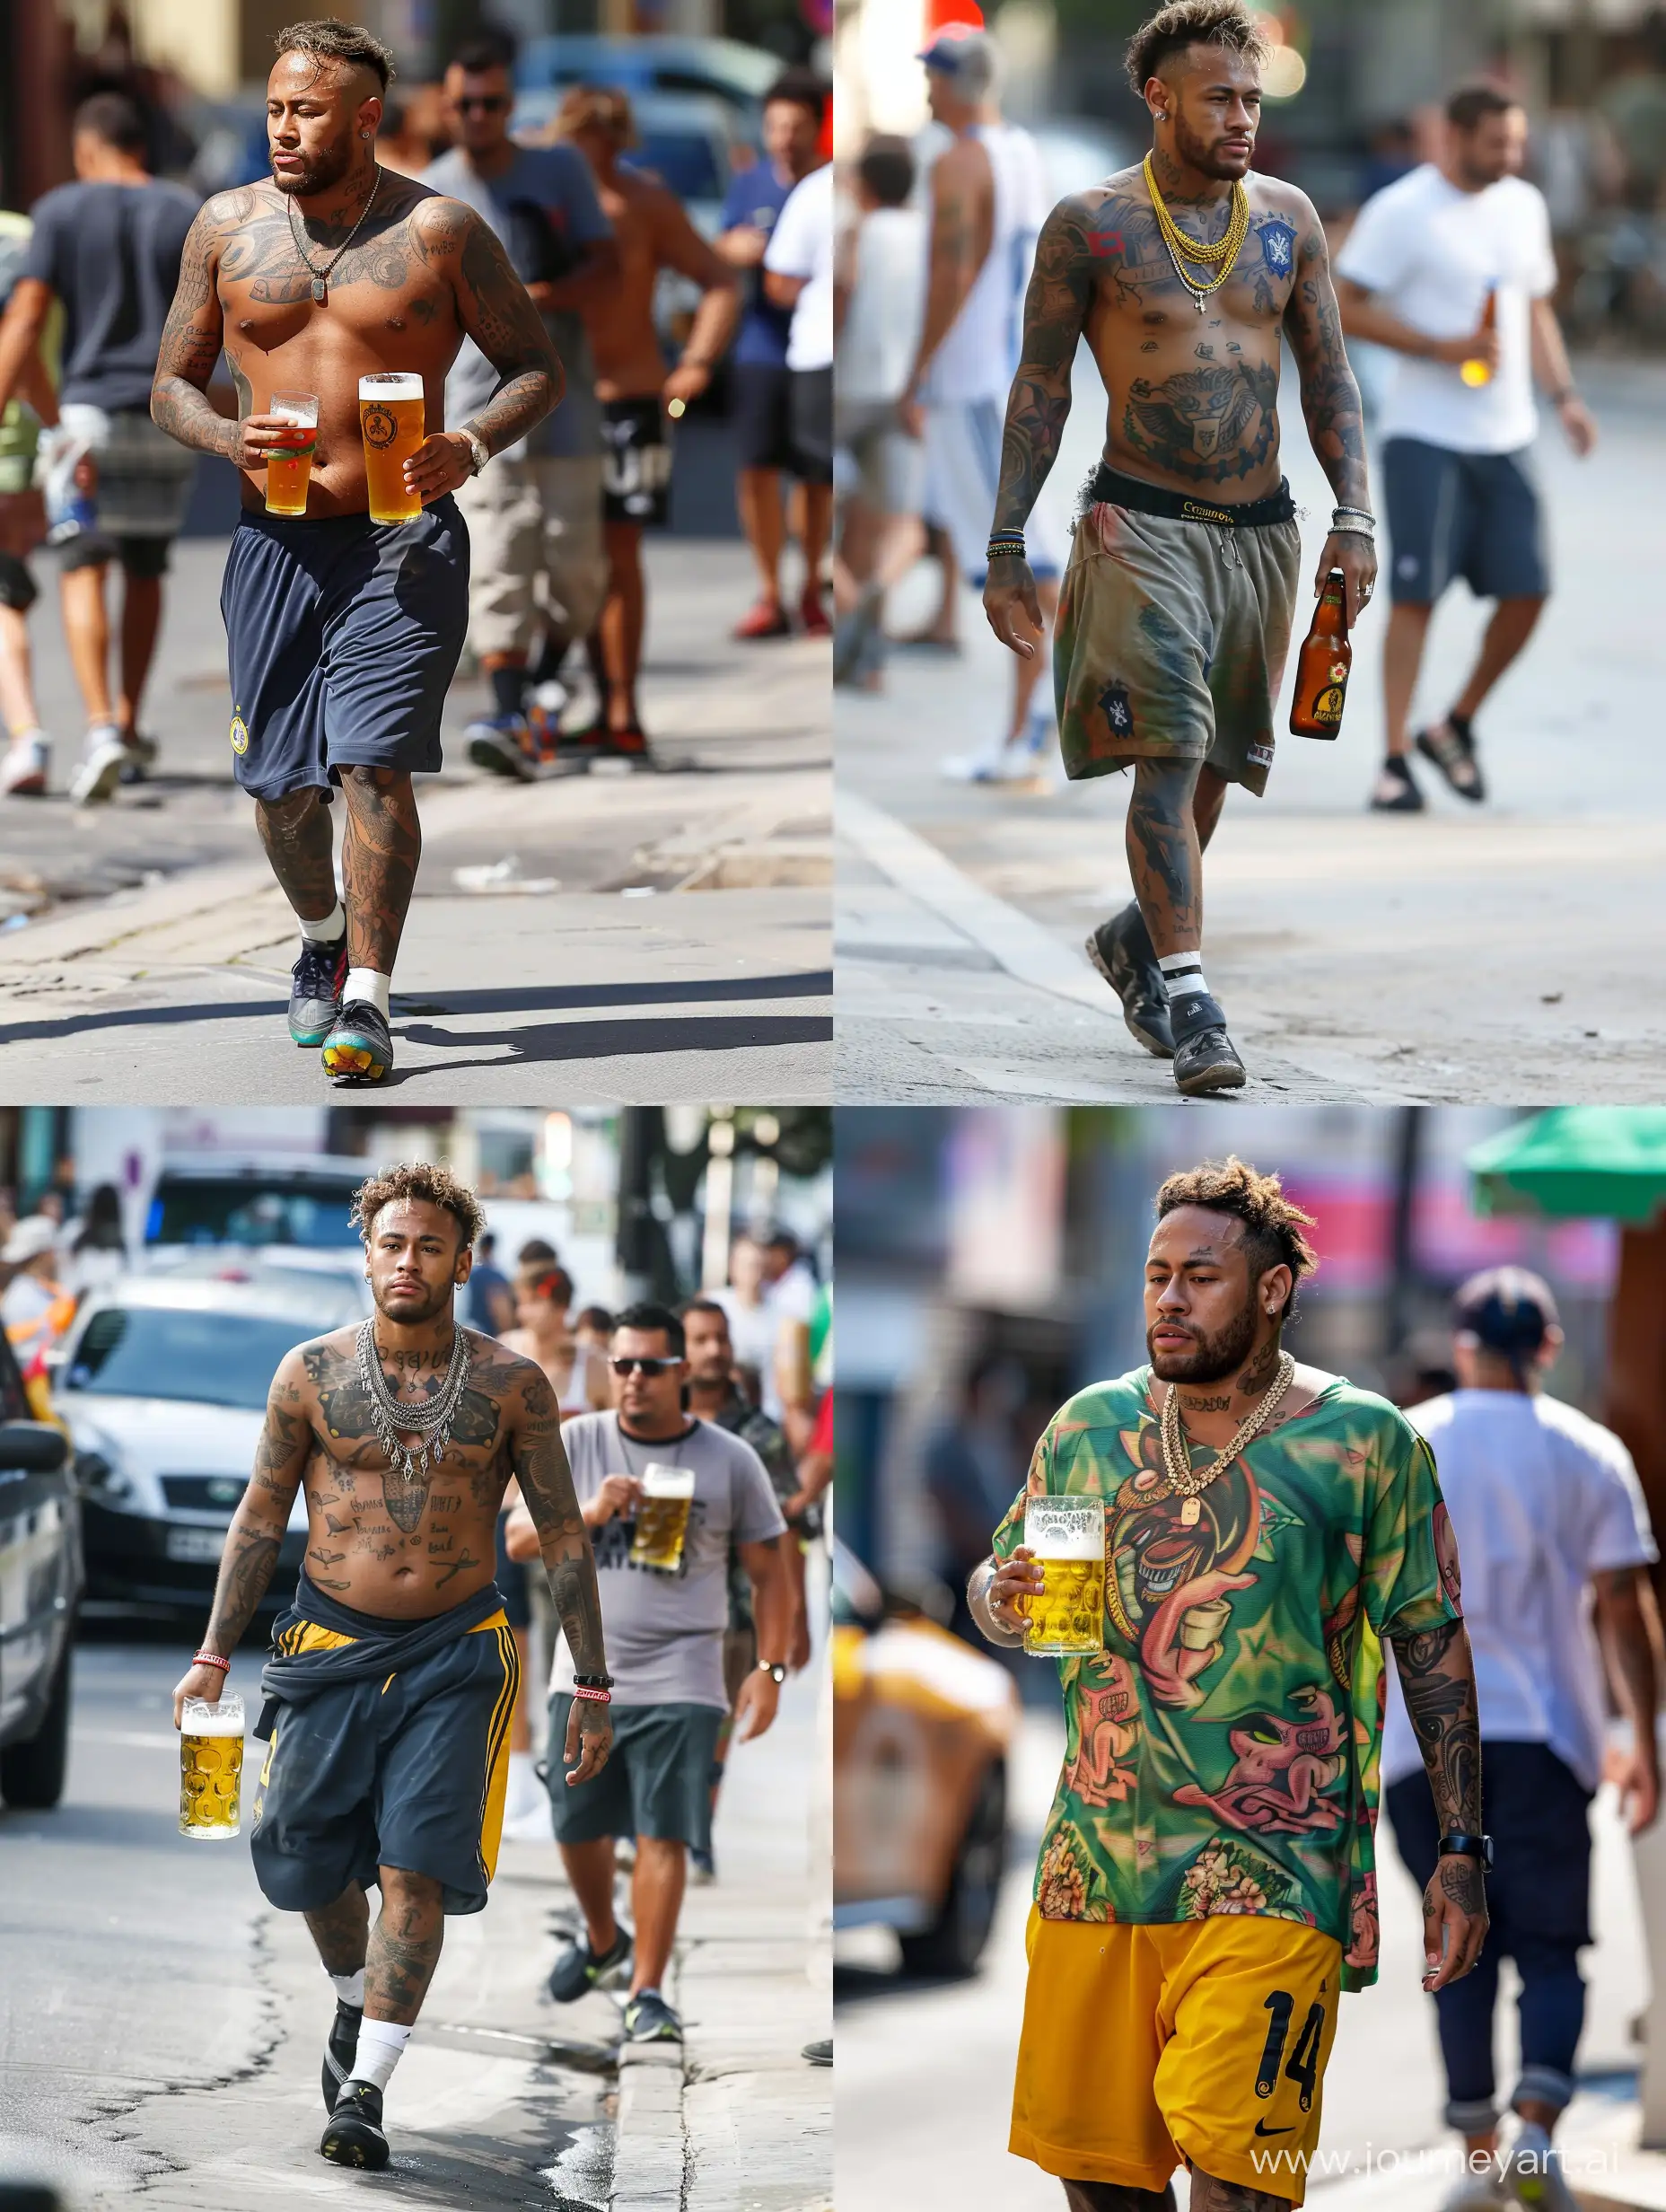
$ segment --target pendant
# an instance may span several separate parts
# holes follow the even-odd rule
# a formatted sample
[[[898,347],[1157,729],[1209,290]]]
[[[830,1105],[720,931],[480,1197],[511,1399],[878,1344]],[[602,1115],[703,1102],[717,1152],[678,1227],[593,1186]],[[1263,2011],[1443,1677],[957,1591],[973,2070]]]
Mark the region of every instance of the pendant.
[[[1205,311],[1205,300],[1203,294],[1194,294],[1195,303],[1197,312],[1201,318]],[[315,296],[321,296],[319,287],[315,285]]]
[[[1179,1519],[1181,1527],[1193,1527],[1198,1523],[1201,1514],[1201,1506],[1197,1496],[1189,1496],[1183,1500]]]
[[[311,280],[311,296],[314,302],[320,304],[327,303],[327,281],[322,276],[314,276]]]

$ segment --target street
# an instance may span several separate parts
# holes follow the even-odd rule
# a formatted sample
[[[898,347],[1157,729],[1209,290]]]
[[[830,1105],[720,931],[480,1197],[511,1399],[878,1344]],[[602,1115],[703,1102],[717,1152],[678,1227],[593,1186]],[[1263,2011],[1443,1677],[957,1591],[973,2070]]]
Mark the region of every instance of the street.
[[[1276,720],[1279,754],[1264,802],[1232,794],[1205,864],[1206,972],[1251,1073],[1247,1100],[1644,1102],[1658,1095],[1666,1027],[1656,979],[1666,945],[1658,888],[1666,853],[1666,760],[1653,744],[1658,652],[1648,518],[1666,486],[1665,373],[1659,365],[1591,360],[1577,365],[1602,431],[1595,456],[1574,462],[1553,425],[1539,439],[1556,589],[1537,635],[1477,721],[1490,802],[1469,807],[1418,761],[1430,811],[1420,817],[1369,815],[1363,806],[1381,750],[1381,605],[1359,625],[1342,740],[1328,746],[1286,736],[1291,672]],[[959,660],[909,651],[892,655],[883,697],[838,691],[837,1096],[855,1101],[1172,1101],[1169,1066],[1140,1052],[1081,948],[1090,928],[1129,898],[1122,840],[1129,777],[1015,792],[944,781],[942,757],[981,751],[1002,729],[1011,663],[963,588]],[[1482,611],[1460,588],[1437,614],[1413,726],[1447,705],[1468,664]],[[1075,409],[1044,501],[1063,519],[1099,448],[1105,404],[1096,379],[1078,366]],[[1310,453],[1290,377],[1282,390],[1285,463],[1315,562],[1333,497]],[[898,595],[890,626],[907,631],[929,618],[934,588],[920,571]]]

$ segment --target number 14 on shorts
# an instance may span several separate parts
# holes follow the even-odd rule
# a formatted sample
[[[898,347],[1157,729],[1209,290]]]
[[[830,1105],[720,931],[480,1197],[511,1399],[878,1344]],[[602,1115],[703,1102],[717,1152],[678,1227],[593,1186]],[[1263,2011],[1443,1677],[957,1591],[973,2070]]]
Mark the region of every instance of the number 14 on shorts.
[[[1263,2099],[1270,2098],[1275,2092],[1294,2010],[1295,2000],[1287,1991],[1275,1990],[1264,2000],[1269,2017],[1266,2040],[1257,2074],[1256,2095]],[[1315,2001],[1310,2007],[1284,2073],[1299,2085],[1301,2111],[1307,2113],[1311,2108],[1327,2013],[1324,2005]]]

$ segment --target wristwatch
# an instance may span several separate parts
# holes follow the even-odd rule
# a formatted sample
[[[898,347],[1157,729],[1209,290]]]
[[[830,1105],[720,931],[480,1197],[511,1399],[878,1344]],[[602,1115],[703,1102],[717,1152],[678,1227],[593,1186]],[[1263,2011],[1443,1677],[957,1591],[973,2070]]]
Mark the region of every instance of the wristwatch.
[[[1493,1842],[1489,1835],[1451,1831],[1442,1836],[1438,1846],[1438,1856],[1468,1856],[1477,1859],[1483,1872],[1491,1872],[1494,1862]]]
[[[491,457],[490,449],[482,436],[470,425],[460,426],[460,433],[469,442],[472,454],[471,477],[478,477]]]
[[[788,1671],[785,1664],[778,1663],[771,1663],[759,1660],[757,1663],[756,1671],[768,1673],[777,1686],[785,1682]]]

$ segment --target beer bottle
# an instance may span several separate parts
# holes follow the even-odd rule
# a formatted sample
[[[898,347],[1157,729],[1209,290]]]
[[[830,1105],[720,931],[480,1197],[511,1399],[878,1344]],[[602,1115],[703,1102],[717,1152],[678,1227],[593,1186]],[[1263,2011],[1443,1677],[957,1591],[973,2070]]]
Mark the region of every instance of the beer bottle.
[[[1474,357],[1463,362],[1460,366],[1460,378],[1467,386],[1478,389],[1486,386],[1492,380],[1493,371],[1485,358]],[[1480,326],[1481,334],[1491,334],[1495,330],[1497,290],[1495,285],[1488,285]]]
[[[1300,652],[1290,724],[1292,734],[1320,739],[1335,739],[1339,732],[1352,655],[1347,632],[1346,582],[1343,571],[1333,567],[1328,573],[1316,609],[1311,628]]]

